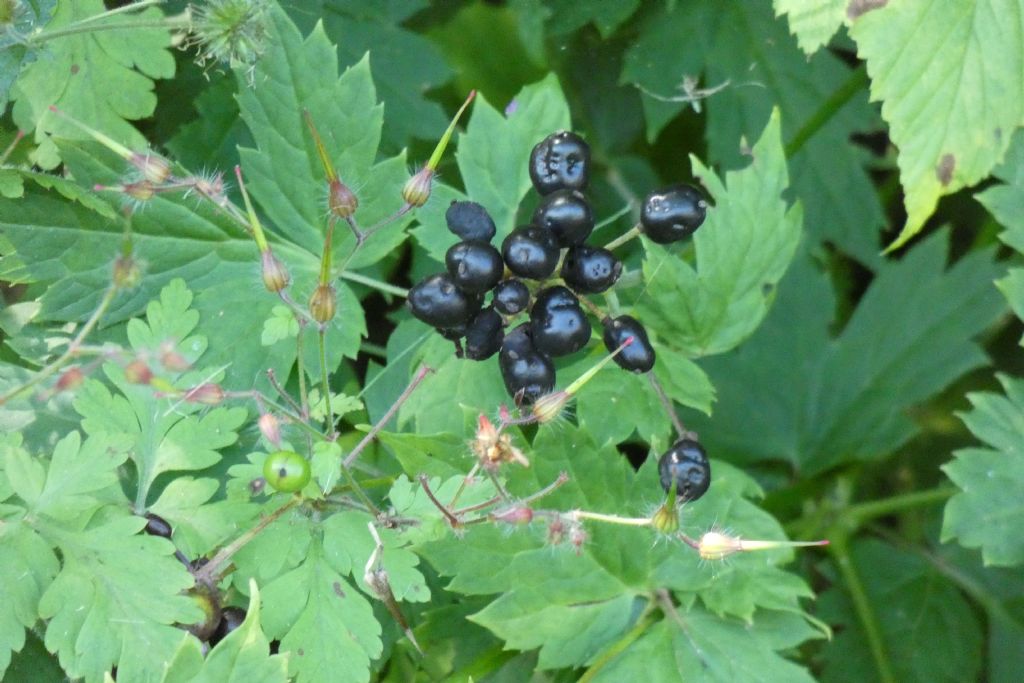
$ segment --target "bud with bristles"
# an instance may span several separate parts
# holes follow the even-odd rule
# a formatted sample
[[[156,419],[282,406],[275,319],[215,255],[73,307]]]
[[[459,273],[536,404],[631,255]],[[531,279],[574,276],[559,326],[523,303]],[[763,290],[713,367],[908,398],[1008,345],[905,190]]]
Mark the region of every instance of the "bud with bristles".
[[[124,371],[126,381],[133,384],[150,384],[153,378],[153,373],[144,361],[137,359],[127,364]]]
[[[510,435],[499,431],[485,415],[478,415],[478,428],[474,439],[470,444],[471,449],[478,459],[481,465],[491,470],[495,469],[502,463],[514,462],[529,468],[529,461],[519,448],[512,445]]]
[[[678,508],[673,501],[667,501],[657,509],[651,518],[651,526],[663,534],[673,534],[679,529],[679,521]]]
[[[162,184],[170,178],[171,174],[171,169],[169,164],[166,160],[159,156],[151,153],[139,154],[141,153],[133,153],[129,161],[132,165],[140,171],[145,180],[156,185]]]
[[[515,506],[502,510],[491,515],[491,518],[495,521],[514,525],[527,524],[531,522],[533,518],[533,512],[531,508],[523,505],[515,505]]]
[[[573,547],[577,555],[581,554],[583,546],[589,538],[589,536],[583,526],[579,522],[575,522],[570,526],[569,533],[569,542]]]
[[[290,281],[290,276],[288,271],[284,264],[274,256],[272,252],[269,248],[261,253],[261,274],[263,282],[268,291],[275,293],[280,292],[288,286]]]
[[[806,542],[745,540],[738,537],[733,537],[714,531],[703,534],[696,546],[701,558],[707,560],[719,560],[738,552],[783,548],[823,546],[828,545],[829,541],[825,540]]]
[[[432,181],[440,162],[457,124],[462,115],[477,94],[474,89],[469,95],[454,117],[439,141],[425,167],[415,174],[404,186],[402,192],[402,199],[410,206],[416,208],[423,206],[430,197]]]
[[[218,405],[225,399],[225,390],[218,384],[210,382],[205,382],[187,391],[184,397],[185,401],[191,403],[198,403],[208,405]]]
[[[112,280],[115,287],[119,289],[129,289],[135,287],[141,278],[141,271],[138,264],[130,254],[121,254],[115,259],[113,267]]]
[[[547,542],[552,545],[559,545],[565,540],[565,525],[562,517],[556,515],[549,523],[547,533]]]
[[[314,291],[309,301],[309,310],[312,318],[320,324],[324,324],[333,319],[336,310],[335,291],[331,285],[320,284]]]
[[[164,369],[173,372],[181,372],[188,369],[191,365],[174,347],[172,343],[168,342],[161,345],[160,350],[160,362]]]
[[[278,420],[272,413],[265,413],[260,416],[258,422],[259,430],[265,439],[276,448],[280,448],[281,444],[281,438],[280,425]]]
[[[569,400],[599,371],[627,346],[633,343],[634,337],[628,337],[615,351],[608,355],[585,372],[564,390],[552,392],[541,397],[535,401],[531,407],[531,412],[536,421],[542,423],[550,422],[558,417]]]
[[[304,110],[303,114],[313,139],[328,182],[328,207],[332,214],[341,219],[347,219],[354,214],[358,206],[358,199],[348,186],[341,181],[336,171],[308,110]]]
[[[58,379],[55,388],[57,392],[74,390],[84,382],[85,376],[83,371],[78,366],[73,366],[64,371]]]

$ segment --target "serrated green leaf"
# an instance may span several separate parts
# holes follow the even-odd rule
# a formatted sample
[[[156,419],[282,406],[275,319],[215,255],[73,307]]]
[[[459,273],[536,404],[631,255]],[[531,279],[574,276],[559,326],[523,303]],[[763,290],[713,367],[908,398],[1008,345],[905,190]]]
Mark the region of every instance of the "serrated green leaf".
[[[691,357],[719,354],[734,347],[754,331],[768,311],[776,285],[790,263],[800,237],[802,214],[798,205],[787,209],[781,195],[787,186],[787,172],[780,139],[780,119],[776,111],[752,151],[753,161],[745,170],[727,173],[728,187],[693,157],[693,170],[709,190],[715,206],[709,210],[707,220],[694,236],[697,268],[681,260],[672,250],[645,240],[644,270],[646,294],[638,303],[644,321],[661,340],[671,340],[670,348]]]
[[[220,487],[218,480],[207,478],[196,479],[186,476],[180,476],[169,482],[148,510],[169,522],[172,526],[174,543],[188,557],[202,557],[232,537],[239,534],[254,518],[256,511],[255,506],[237,501],[211,501]]]
[[[589,23],[597,27],[603,37],[608,37],[637,10],[641,3],[637,0],[593,0],[589,2],[577,2],[573,0],[553,0],[546,3],[551,15],[547,19],[547,25],[551,33],[569,33]]]
[[[199,609],[181,592],[193,585],[192,577],[172,555],[173,546],[164,539],[139,534],[146,521],[137,516],[121,516],[80,532],[71,532],[49,525],[41,528],[42,535],[60,547],[63,560],[61,572],[39,600],[39,615],[48,620],[45,642],[48,649],[57,653],[63,668],[72,676],[95,682],[116,663],[120,674],[134,681],[159,680],[164,659],[169,659],[183,634],[170,624],[196,622]]]
[[[999,236],[1002,241],[1018,251],[1024,251],[1024,127],[1016,132],[1003,164],[993,173],[1007,183],[991,187],[975,196],[985,207],[1006,228]],[[1024,318],[1024,270],[1012,267],[1006,277],[997,282],[997,286],[1007,299],[1018,318]]]
[[[24,523],[6,521],[0,524],[0,583],[3,587],[0,592],[3,598],[0,602],[0,678],[10,663],[12,651],[19,652],[25,646],[25,629],[30,628],[38,621],[38,600],[58,573],[59,565],[57,558],[50,546]]]
[[[117,469],[128,457],[132,441],[123,434],[94,434],[82,444],[79,432],[73,432],[56,444],[49,465],[45,484],[37,497],[31,500],[25,499],[31,512],[48,516],[54,519],[71,521],[86,511],[97,507],[96,493],[117,485],[119,479]]]
[[[980,674],[982,637],[980,628],[973,611],[958,589],[941,575],[937,568],[920,556],[871,538],[854,544],[848,560],[860,576],[884,642],[884,652],[896,681],[916,682],[977,680]],[[823,680],[831,682],[860,681],[878,677],[864,632],[842,590],[837,587],[824,592],[819,599],[821,616],[843,628],[839,630],[834,645],[826,650]]]
[[[709,359],[703,364],[719,393],[713,420],[696,414],[686,418],[687,426],[698,431],[712,456],[720,455],[736,462],[788,459],[807,476],[845,462],[883,457],[907,441],[920,428],[905,415],[907,410],[940,391],[959,376],[988,362],[978,345],[970,340],[1000,317],[1003,307],[991,283],[1000,271],[989,250],[970,254],[946,270],[946,237],[941,233],[913,249],[902,261],[883,266],[840,336],[832,340],[829,331],[836,305],[829,280],[803,256],[783,283],[776,307],[760,329],[743,347],[727,357]]]
[[[210,76],[214,81],[200,93],[193,103],[197,114],[192,121],[181,127],[167,143],[167,148],[184,167],[196,169],[215,168],[227,169],[238,162],[238,147],[246,135],[245,124],[239,119],[239,109],[236,97],[236,83],[233,78]]]
[[[293,338],[297,337],[300,329],[299,323],[290,309],[286,306],[282,305],[273,307],[270,317],[265,320],[261,337],[262,346],[270,346],[282,340]]]
[[[367,58],[336,77],[337,54],[319,24],[305,40],[281,10],[273,10],[269,15],[275,39],[256,65],[255,78],[261,87],[240,89],[239,100],[241,114],[253,136],[257,147],[240,150],[250,192],[263,208],[279,232],[310,253],[321,253],[327,216],[327,184],[314,143],[302,115],[307,110],[317,128],[341,180],[357,193],[360,205],[354,217],[365,229],[396,213],[402,204],[400,189],[408,177],[403,155],[374,164],[381,133],[383,107],[379,105]],[[403,228],[411,218],[405,216],[374,233],[347,267],[356,268],[372,264],[394,250],[406,237]],[[339,225],[333,243],[334,263],[344,263],[356,244],[350,230]]]
[[[452,434],[442,434],[428,435],[409,433],[380,432],[377,438],[394,456],[408,475],[413,479],[420,474],[447,479],[467,472],[471,462],[471,455],[465,440]]]
[[[961,490],[946,505],[942,534],[943,542],[954,538],[968,548],[980,548],[986,565],[1014,566],[1024,563],[1024,541],[1016,530],[1024,520],[1024,513],[1020,507],[1021,496],[1024,491],[1024,402],[1024,381],[1000,375],[1006,396],[988,393],[968,394],[974,410],[961,416],[973,434],[986,444],[987,448],[970,448],[956,451],[954,460],[942,466],[943,471]]]
[[[863,166],[863,155],[850,141],[851,134],[875,129],[880,126],[857,74],[826,50],[809,59],[800,51],[782,20],[774,17],[767,1],[736,3],[683,3],[648,17],[637,40],[627,52],[621,78],[672,102],[662,102],[645,93],[643,100],[651,143],[663,128],[688,107],[707,107],[708,160],[733,168],[745,163],[746,140],[755,140],[774,108],[781,110],[783,139],[790,141],[817,115],[823,102],[852,85],[859,87],[798,150],[790,152],[790,188],[805,210],[804,226],[814,239],[829,241],[873,269],[879,261],[878,229],[885,221],[874,186]],[[699,79],[697,89],[689,99],[680,87],[684,78]],[[685,179],[685,171],[680,163],[677,179]],[[692,37],[680,42],[679,35]]]
[[[156,103],[153,80],[172,77],[176,68],[170,49],[170,32],[164,27],[135,28],[131,31],[103,30],[70,34],[49,42],[47,58],[38,60],[26,67],[12,87],[13,119],[22,130],[36,130],[35,139],[38,145],[33,155],[33,162],[46,169],[54,168],[60,161],[59,152],[50,139],[51,135],[81,139],[84,133],[47,111],[53,105],[101,130],[130,147],[145,148],[145,140],[128,121],[148,117],[153,113]],[[81,0],[76,2],[59,3],[46,31],[56,31],[105,11],[102,0]],[[158,8],[148,8],[133,15],[139,19],[156,21],[164,17]],[[95,20],[97,26],[125,20],[119,17]]]
[[[846,15],[848,0],[823,0],[812,2],[805,0],[773,0],[775,12],[778,16],[786,15],[790,30],[796,37],[800,48],[808,55],[812,55],[820,48],[826,45],[841,25]]]
[[[888,4],[860,14],[849,29],[871,77],[871,97],[882,102],[882,117],[888,122],[891,139],[901,151],[898,158],[908,220],[890,250],[902,245],[921,229],[941,197],[984,179],[1004,156],[1014,130],[1024,123],[1024,79],[1019,78],[1024,64],[1024,38],[1022,32],[1024,5],[1020,0],[978,0],[950,3],[939,0],[917,0]]]

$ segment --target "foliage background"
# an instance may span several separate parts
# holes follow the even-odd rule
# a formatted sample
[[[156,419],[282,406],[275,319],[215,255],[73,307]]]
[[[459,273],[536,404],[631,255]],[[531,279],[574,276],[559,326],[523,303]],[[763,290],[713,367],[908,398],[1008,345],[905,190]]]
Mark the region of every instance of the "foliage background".
[[[244,168],[250,190],[304,298],[317,274],[322,236],[322,175],[299,113],[310,110],[345,181],[359,192],[364,226],[394,212],[411,165],[425,159],[468,89],[481,94],[445,162],[430,204],[375,235],[336,282],[340,313],[329,333],[333,391],[357,398],[337,446],[321,445],[313,455],[318,477],[336,476],[339,460],[403,390],[419,359],[438,368],[365,460],[389,484],[372,495],[425,523],[413,533],[387,535],[386,565],[427,656],[419,658],[361,580],[371,548],[364,513],[295,514],[270,527],[238,555],[226,595],[252,615],[240,635],[203,660],[196,640],[171,625],[197,619],[182,591],[193,582],[166,541],[139,535],[142,511],[155,511],[175,524],[175,545],[190,557],[213,553],[286,498],[249,496],[245,488],[264,456],[251,403],[174,410],[109,362],[73,394],[36,394],[0,407],[0,666],[8,680],[100,679],[116,663],[120,680],[262,679],[351,680],[621,680],[642,674],[646,680],[1016,680],[1024,666],[1024,514],[1024,388],[1019,345],[1024,289],[1018,251],[1024,249],[1024,7],[1022,0],[768,2],[511,0],[505,3],[330,0],[268,4],[266,48],[252,70],[197,67],[194,50],[173,50],[167,28],[95,31],[41,40],[33,30],[56,30],[104,10],[101,0],[22,2],[0,45],[1,143],[29,133],[0,170],[0,276],[4,281],[0,389],[14,386],[57,353],[102,299],[123,233],[119,197],[90,191],[94,183],[117,184],[125,165],[46,109],[54,104],[134,149],[149,144],[188,170]],[[441,215],[449,200],[465,195],[488,206],[505,234],[533,210],[524,164],[532,144],[559,127],[584,133],[598,163],[590,195],[601,217],[623,214],[597,233],[610,239],[631,226],[644,193],[660,185],[699,178],[717,205],[691,247],[631,246],[625,262],[641,278],[612,304],[640,316],[658,341],[659,376],[714,459],[715,486],[682,520],[696,534],[717,523],[750,538],[830,538],[829,551],[740,556],[714,567],[642,530],[597,528],[581,556],[545,546],[543,528],[508,532],[486,525],[461,538],[451,535],[409,480],[424,472],[446,491],[469,466],[465,447],[477,416],[507,401],[492,363],[469,367],[373,282],[402,287],[435,270],[450,240]],[[93,339],[142,352],[171,337],[194,367],[174,380],[180,386],[211,378],[231,390],[266,389],[265,368],[296,383],[294,331],[258,282],[258,258],[248,235],[205,203],[160,194],[133,216],[134,246],[145,267],[139,287],[117,295]],[[651,458],[667,446],[671,427],[645,383],[610,371],[586,385],[573,422],[523,433],[534,468],[506,473],[510,491],[527,496],[567,470],[574,479],[549,504],[638,516],[658,504]],[[594,351],[559,370],[566,383],[601,355]],[[155,22],[185,8],[169,1],[137,15]],[[337,263],[353,248],[349,236],[334,243]],[[335,605],[332,586],[351,597]]]

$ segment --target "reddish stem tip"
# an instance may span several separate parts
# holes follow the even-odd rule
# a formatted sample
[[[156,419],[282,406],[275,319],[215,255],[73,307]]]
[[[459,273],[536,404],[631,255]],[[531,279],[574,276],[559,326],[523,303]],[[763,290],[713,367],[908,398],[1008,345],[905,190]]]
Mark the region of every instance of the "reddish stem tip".
[[[626,347],[630,345],[635,342],[635,337],[633,336],[628,336],[624,341],[622,345],[624,347]]]
[[[50,105],[48,108],[51,112],[55,113],[59,113],[59,109],[55,105]]]
[[[234,168],[235,174],[237,178],[238,178],[240,182],[242,179],[242,171],[240,165],[236,165]]]
[[[93,187],[94,191],[103,191],[107,189],[108,188],[104,185],[100,184],[95,184]]]

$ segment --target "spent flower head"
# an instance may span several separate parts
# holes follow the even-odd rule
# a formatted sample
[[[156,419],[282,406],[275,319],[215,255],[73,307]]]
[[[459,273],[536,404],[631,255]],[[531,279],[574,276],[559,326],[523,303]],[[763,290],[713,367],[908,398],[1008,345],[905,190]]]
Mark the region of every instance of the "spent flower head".
[[[484,415],[479,415],[478,420],[478,428],[474,439],[470,444],[471,450],[478,459],[483,467],[493,470],[503,463],[515,462],[525,467],[529,467],[530,463],[522,451],[513,445],[509,434],[501,431]]]
[[[201,5],[192,5],[193,21],[192,34],[186,45],[196,47],[199,53],[196,60],[199,65],[205,67],[217,64],[231,68],[244,70],[251,86],[256,63],[266,48],[268,37],[267,24],[268,4],[267,0],[209,0]]]

